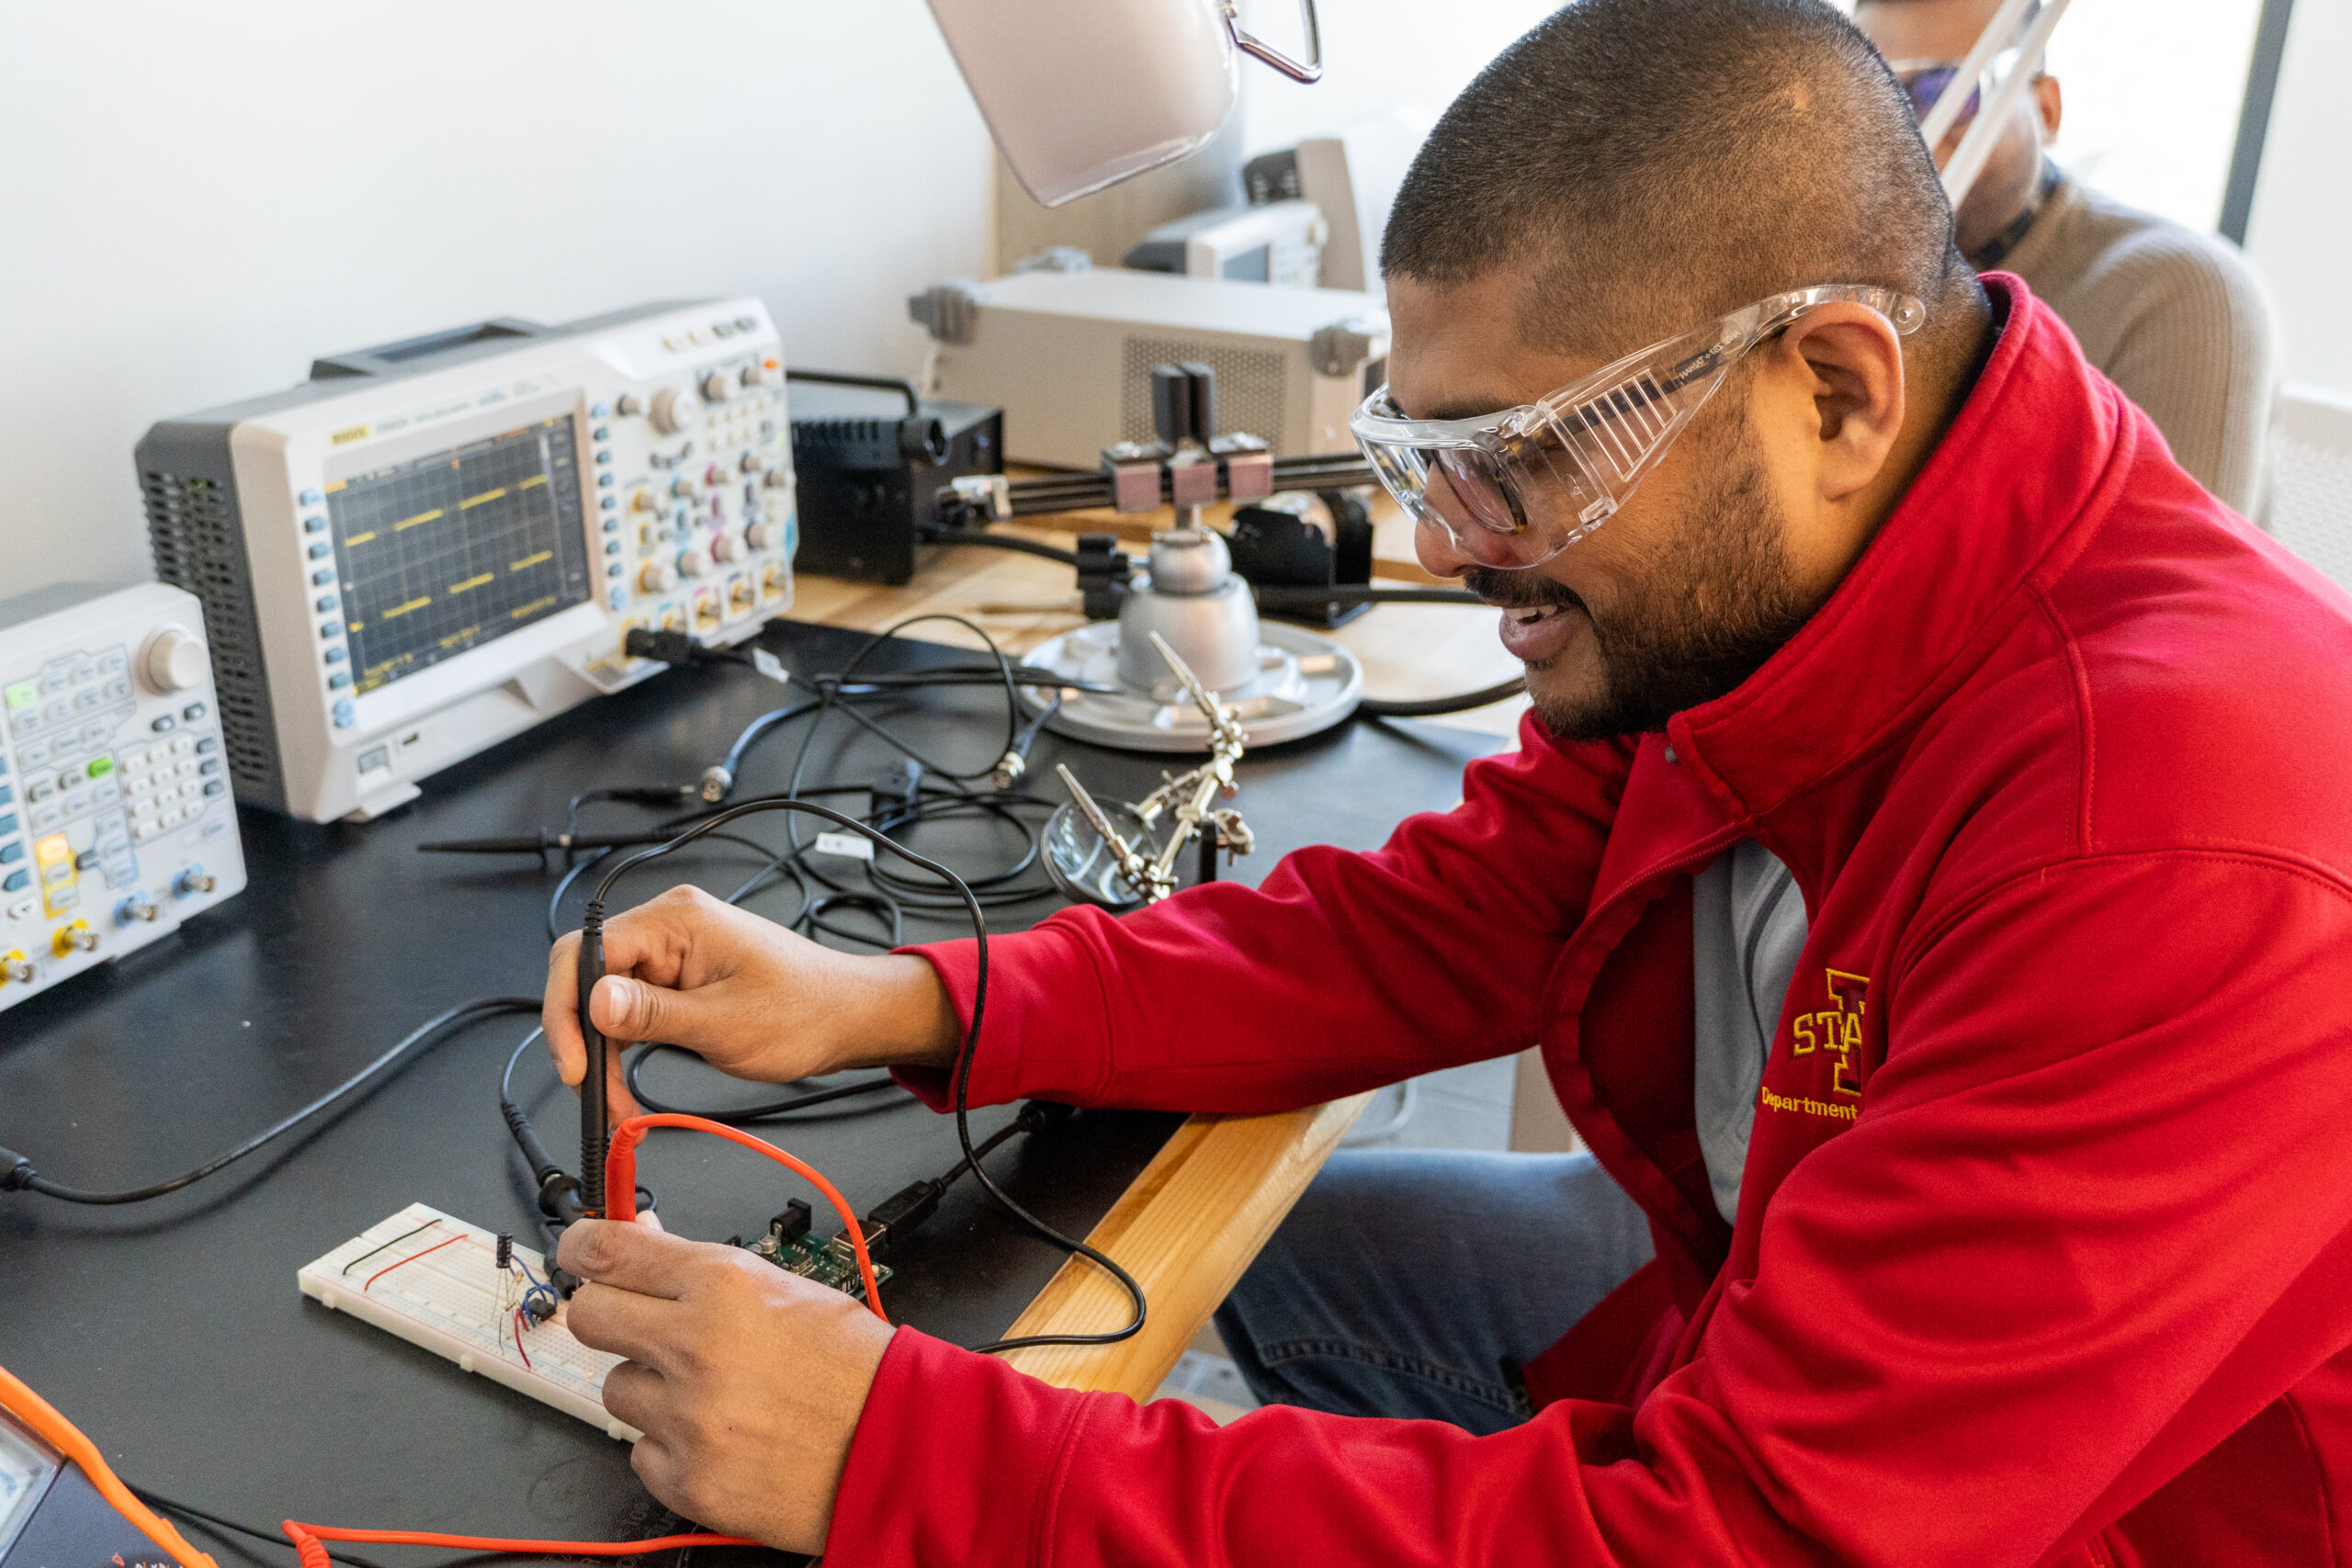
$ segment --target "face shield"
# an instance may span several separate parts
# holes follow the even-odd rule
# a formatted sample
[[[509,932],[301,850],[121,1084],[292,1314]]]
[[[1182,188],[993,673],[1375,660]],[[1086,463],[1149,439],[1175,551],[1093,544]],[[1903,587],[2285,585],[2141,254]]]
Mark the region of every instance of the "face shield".
[[[1901,336],[1916,333],[1927,315],[1921,301],[1892,290],[1830,284],[1775,295],[1690,333],[1644,348],[1536,402],[1471,419],[1434,422],[1405,418],[1384,384],[1356,411],[1351,428],[1387,491],[1419,525],[1443,529],[1457,552],[1482,566],[1512,571],[1538,566],[1599,527],[1622,506],[1747,353],[1818,306],[1834,301],[1859,303],[1886,318]]]

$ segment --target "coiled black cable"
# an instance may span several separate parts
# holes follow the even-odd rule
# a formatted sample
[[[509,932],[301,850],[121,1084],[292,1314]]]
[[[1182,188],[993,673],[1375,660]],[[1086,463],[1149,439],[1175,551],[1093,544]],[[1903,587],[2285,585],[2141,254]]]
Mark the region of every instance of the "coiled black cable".
[[[744,818],[771,811],[810,814],[858,835],[956,891],[971,924],[977,950],[972,1010],[953,1068],[953,1113],[960,1148],[976,1179],[1006,1213],[1051,1245],[1089,1260],[1113,1276],[1134,1303],[1131,1321],[1121,1328],[1102,1333],[1030,1336],[1000,1339],[974,1348],[987,1353],[1045,1345],[1092,1346],[1117,1343],[1138,1333],[1148,1316],[1143,1288],[1125,1268],[1085,1241],[1069,1236],[1012,1199],[987,1170],[972,1140],[968,1121],[969,1078],[983,1027],[989,976],[989,932],[984,909],[971,887],[950,868],[914,852],[867,823],[813,801],[776,797],[745,803],[716,815],[662,844],[636,852],[606,874],[590,899],[583,924],[579,992],[584,1003],[600,969],[604,899],[622,878],[640,866],[669,856],[707,835]],[[583,1183],[593,1194],[592,1174],[601,1179],[603,1117],[600,1093],[583,1096]],[[601,1086],[604,1064],[594,1059],[604,1043],[583,1016],[583,1032],[593,1042],[582,1086]]]

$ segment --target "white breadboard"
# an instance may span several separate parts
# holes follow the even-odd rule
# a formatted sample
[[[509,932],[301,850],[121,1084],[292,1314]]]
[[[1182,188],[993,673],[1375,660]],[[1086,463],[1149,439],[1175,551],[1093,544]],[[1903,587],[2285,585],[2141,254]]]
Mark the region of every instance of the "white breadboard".
[[[536,1325],[518,1316],[518,1277],[497,1269],[495,1235],[416,1202],[299,1270],[300,1291],[328,1308],[348,1313],[479,1374],[628,1441],[642,1434],[607,1414],[601,1400],[605,1375],[621,1358],[587,1348],[573,1337],[559,1314]],[[542,1256],[517,1246],[513,1256],[543,1281],[548,1275]]]

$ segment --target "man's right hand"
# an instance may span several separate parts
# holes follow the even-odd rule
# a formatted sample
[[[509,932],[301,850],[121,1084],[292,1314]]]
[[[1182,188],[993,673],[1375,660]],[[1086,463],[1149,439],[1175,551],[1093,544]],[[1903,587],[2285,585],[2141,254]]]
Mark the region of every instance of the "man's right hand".
[[[961,1042],[961,1023],[933,966],[913,955],[859,956],[835,952],[687,886],[605,921],[603,937],[606,973],[591,996],[593,1021],[610,1042],[660,1041],[694,1050],[724,1073],[750,1080],[781,1083],[842,1068],[890,1065],[949,1066]],[[561,1081],[577,1088],[585,1073],[585,1052],[578,1015],[578,934],[561,938],[551,953],[542,1016],[549,1049]],[[608,1100],[616,1119],[632,1113],[617,1048],[608,1055]]]

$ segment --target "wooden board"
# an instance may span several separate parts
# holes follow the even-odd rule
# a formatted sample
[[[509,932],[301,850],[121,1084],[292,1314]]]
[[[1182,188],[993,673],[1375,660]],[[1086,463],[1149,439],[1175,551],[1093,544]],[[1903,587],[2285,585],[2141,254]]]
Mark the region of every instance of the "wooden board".
[[[1195,1116],[1182,1127],[1088,1238],[1092,1245],[1129,1270],[1143,1288],[1150,1311],[1142,1332],[1115,1345],[1098,1347],[1038,1346],[1007,1353],[1010,1363],[1057,1386],[1124,1393],[1141,1402],[1151,1395],[1294,1204],[1371,1097],[1361,1095],[1306,1110],[1260,1116]],[[1106,1272],[1084,1258],[1073,1258],[1058,1272],[1011,1328],[1009,1337],[1111,1332],[1127,1322],[1132,1309],[1125,1291]]]

